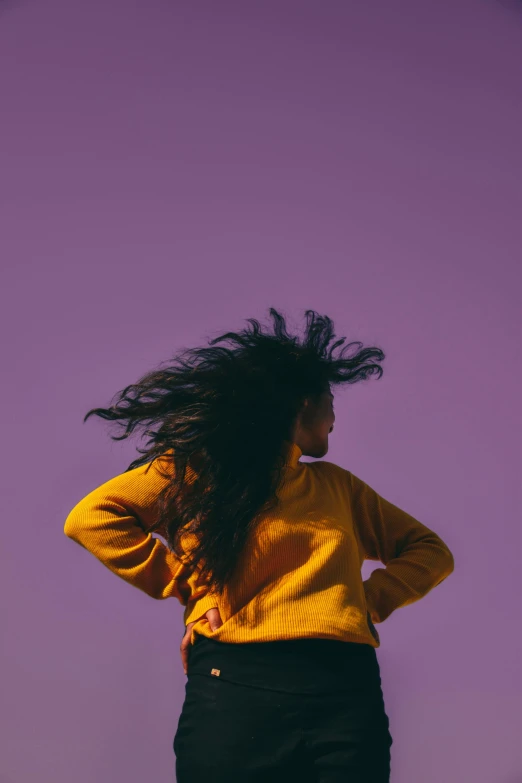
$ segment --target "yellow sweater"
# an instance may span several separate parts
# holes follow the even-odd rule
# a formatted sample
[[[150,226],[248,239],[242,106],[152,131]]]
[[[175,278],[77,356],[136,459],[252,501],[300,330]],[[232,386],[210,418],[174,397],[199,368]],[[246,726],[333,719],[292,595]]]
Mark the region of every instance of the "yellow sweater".
[[[383,622],[394,610],[417,601],[445,579],[455,569],[452,553],[436,533],[384,498],[354,474],[328,461],[299,462],[302,452],[295,443],[286,445],[284,474],[278,491],[282,508],[265,515],[241,556],[237,575],[220,597],[209,593],[207,586],[159,539],[142,529],[154,519],[156,496],[168,479],[162,476],[157,466],[173,468],[171,459],[154,461],[112,478],[82,499],[69,513],[63,532],[90,552],[116,575],[158,600],[175,596],[185,608],[184,622],[197,621],[192,630],[192,644],[197,634],[230,643],[267,641],[283,639],[319,637],[380,646],[380,640],[373,624]],[[364,559],[379,561],[386,567],[375,569],[367,581],[362,581],[361,568]],[[212,607],[218,607],[223,625],[213,632],[204,614]]]

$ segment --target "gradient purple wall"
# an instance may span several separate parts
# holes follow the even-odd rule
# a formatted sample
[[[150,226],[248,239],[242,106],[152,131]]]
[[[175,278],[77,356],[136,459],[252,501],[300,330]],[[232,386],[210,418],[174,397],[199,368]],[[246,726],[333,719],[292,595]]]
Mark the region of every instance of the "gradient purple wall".
[[[84,495],[128,466],[138,443],[114,444],[101,420],[81,421],[88,408],[109,403],[112,394],[179,349],[244,324],[247,316],[267,320],[269,305],[283,309],[297,328],[307,307],[333,316],[339,334],[383,347],[385,376],[339,393],[329,459],[355,472],[385,496],[437,531],[455,552],[456,571],[448,580],[419,603],[399,610],[380,627],[383,686],[393,736],[392,783],[515,783],[521,779],[520,397],[520,165],[519,14],[516,4],[475,0],[328,2],[183,2],[111,0],[0,3],[0,243],[2,264],[3,394],[2,723],[0,783],[174,782],[173,740],[186,684],[178,650],[183,630],[182,607],[173,601],[157,602],[118,579],[62,533],[66,515]]]

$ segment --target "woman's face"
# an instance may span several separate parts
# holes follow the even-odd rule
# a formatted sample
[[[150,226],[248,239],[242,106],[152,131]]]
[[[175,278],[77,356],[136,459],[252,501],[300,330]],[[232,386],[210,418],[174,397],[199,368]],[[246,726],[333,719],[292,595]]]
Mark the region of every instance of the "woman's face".
[[[335,415],[333,405],[334,395],[328,390],[321,395],[317,400],[307,399],[297,420],[294,432],[293,440],[306,456],[317,458],[323,457],[329,450],[328,436],[332,432],[335,419]]]

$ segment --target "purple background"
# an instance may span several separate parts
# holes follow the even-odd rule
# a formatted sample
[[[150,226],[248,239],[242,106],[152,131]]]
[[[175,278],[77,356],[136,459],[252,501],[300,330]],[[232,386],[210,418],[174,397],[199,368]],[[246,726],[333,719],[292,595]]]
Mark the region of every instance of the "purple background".
[[[456,573],[421,601],[398,611],[379,627],[383,688],[392,731],[392,783],[514,783],[521,780],[520,425],[520,287],[518,222],[520,213],[519,14],[515,3],[462,0],[370,2],[284,0],[199,2],[104,0],[20,1],[0,4],[1,143],[0,147],[3,379],[2,733],[0,783],[101,783],[174,780],[173,740],[186,684],[179,656],[184,611],[176,601],[157,602],[120,580],[62,533],[66,514],[92,489],[126,469],[138,443],[115,444],[101,420],[81,421],[88,408],[109,403],[112,394],[184,346],[200,345],[223,330],[243,328],[247,316],[267,321],[270,305],[289,314],[291,328],[301,327],[306,307],[332,316],[339,335],[383,347],[385,375],[337,394],[336,426],[327,458],[356,473],[387,498],[437,531],[455,553]]]

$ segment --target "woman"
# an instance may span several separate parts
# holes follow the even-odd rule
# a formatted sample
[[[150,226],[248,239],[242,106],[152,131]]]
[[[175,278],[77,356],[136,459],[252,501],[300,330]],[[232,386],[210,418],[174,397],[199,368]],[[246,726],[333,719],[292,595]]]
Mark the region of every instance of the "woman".
[[[397,609],[420,599],[453,572],[454,560],[447,546],[433,531],[382,497],[355,474],[321,458],[325,456],[335,420],[332,387],[382,375],[383,350],[351,342],[336,353],[346,338],[334,342],[333,321],[308,310],[304,340],[288,334],[283,316],[272,308],[273,332],[264,331],[255,319],[240,333],[229,332],[209,342],[210,346],[228,339],[230,346],[184,350],[172,365],[152,371],[121,392],[112,406],[87,412],[121,424],[125,431],[113,440],[127,438],[137,426],[147,427],[148,446],[126,471],[91,492],[72,509],[65,523],[65,533],[91,552],[114,573],[158,600],[175,596],[185,607],[186,632],[180,649],[187,678],[185,699],[173,742],[178,783],[238,781],[248,783],[283,780],[364,783],[389,782],[391,737],[383,697],[376,649],[381,645],[375,626]],[[360,569],[365,558],[384,563],[363,583]],[[301,455],[315,457],[317,462],[300,463]],[[352,344],[357,350],[350,357],[344,354]],[[167,545],[150,533],[159,531]]]

